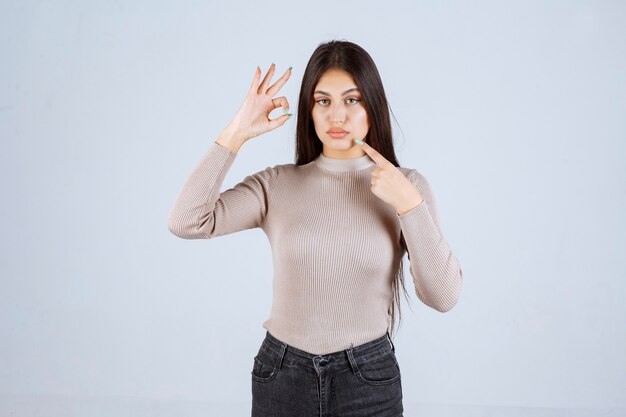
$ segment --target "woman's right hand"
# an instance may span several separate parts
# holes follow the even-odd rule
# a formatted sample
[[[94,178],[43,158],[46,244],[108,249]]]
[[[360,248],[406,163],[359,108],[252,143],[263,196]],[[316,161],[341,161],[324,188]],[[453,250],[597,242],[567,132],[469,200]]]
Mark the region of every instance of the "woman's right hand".
[[[237,149],[245,142],[251,138],[262,134],[281,126],[290,118],[291,114],[287,113],[289,108],[289,104],[287,98],[283,96],[276,98],[271,98],[277,94],[290,77],[291,73],[291,67],[286,71],[284,75],[268,88],[268,86],[275,71],[275,65],[272,64],[259,86],[261,71],[258,67],[253,80],[253,81],[243,103],[240,107],[233,119],[220,135],[221,139],[230,143],[234,143],[238,144]],[[284,108],[284,114],[270,121],[269,116],[270,112],[277,108]]]

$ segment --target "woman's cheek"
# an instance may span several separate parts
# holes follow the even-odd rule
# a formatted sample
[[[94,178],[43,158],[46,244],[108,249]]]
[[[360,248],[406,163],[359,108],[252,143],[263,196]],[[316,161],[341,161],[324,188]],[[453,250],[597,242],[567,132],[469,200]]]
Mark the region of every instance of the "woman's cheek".
[[[367,114],[364,109],[359,109],[360,110],[353,115],[354,128],[356,126],[357,130],[361,134],[361,138],[365,137],[369,129],[369,125],[368,121]]]

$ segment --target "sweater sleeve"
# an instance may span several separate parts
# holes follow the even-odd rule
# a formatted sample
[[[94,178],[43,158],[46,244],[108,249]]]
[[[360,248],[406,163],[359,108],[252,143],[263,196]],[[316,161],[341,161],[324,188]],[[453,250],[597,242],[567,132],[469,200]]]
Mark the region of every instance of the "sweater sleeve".
[[[171,233],[185,239],[207,239],[248,229],[262,227],[268,208],[268,196],[269,184],[276,170],[270,167],[249,176],[231,188],[220,193],[220,188],[229,169],[236,158],[237,154],[215,141],[188,178],[170,211],[167,225]]]
[[[414,283],[417,297],[425,304],[440,312],[446,312],[453,308],[458,301],[463,283],[462,271],[460,263],[451,250],[442,233],[439,221],[434,197],[429,184],[425,177],[415,170],[411,170],[407,177],[416,187],[423,197],[423,201],[410,211],[401,215],[397,214],[401,227],[403,244],[407,251],[410,263],[410,270]]]

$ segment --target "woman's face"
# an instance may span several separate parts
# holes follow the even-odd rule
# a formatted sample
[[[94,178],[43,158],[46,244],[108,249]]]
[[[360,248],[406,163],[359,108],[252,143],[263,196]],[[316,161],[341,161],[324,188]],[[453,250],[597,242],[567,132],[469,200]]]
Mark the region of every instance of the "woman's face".
[[[328,157],[339,159],[356,158],[366,154],[354,141],[355,137],[365,140],[370,126],[367,114],[355,82],[349,73],[341,69],[330,69],[323,74],[314,89],[312,117],[316,134],[323,144],[323,154]],[[344,135],[332,135],[333,131],[346,131]]]

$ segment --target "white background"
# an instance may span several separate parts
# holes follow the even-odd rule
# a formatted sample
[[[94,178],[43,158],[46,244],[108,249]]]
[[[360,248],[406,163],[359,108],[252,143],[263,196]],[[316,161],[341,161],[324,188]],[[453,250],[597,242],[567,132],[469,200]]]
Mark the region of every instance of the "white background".
[[[0,6],[0,186],[0,416],[156,416],[249,415],[252,359],[263,339],[271,302],[272,265],[269,243],[260,228],[208,240],[186,241],[168,233],[166,216],[188,175],[240,105],[258,64],[265,71],[275,61],[278,75],[292,64],[293,76],[282,91],[295,111],[303,69],[318,43],[344,38],[362,45],[377,62],[393,112],[396,151],[402,165],[417,169],[431,182],[445,237],[462,264],[465,282],[460,302],[449,313],[441,314],[418,301],[404,260],[412,311],[403,299],[403,322],[395,343],[402,372],[406,416],[626,416],[626,162],[626,3],[618,1],[418,2],[313,1],[306,3],[116,1],[3,1]],[[295,117],[282,128],[252,140],[242,147],[223,185],[223,189],[268,166],[294,161]]]

